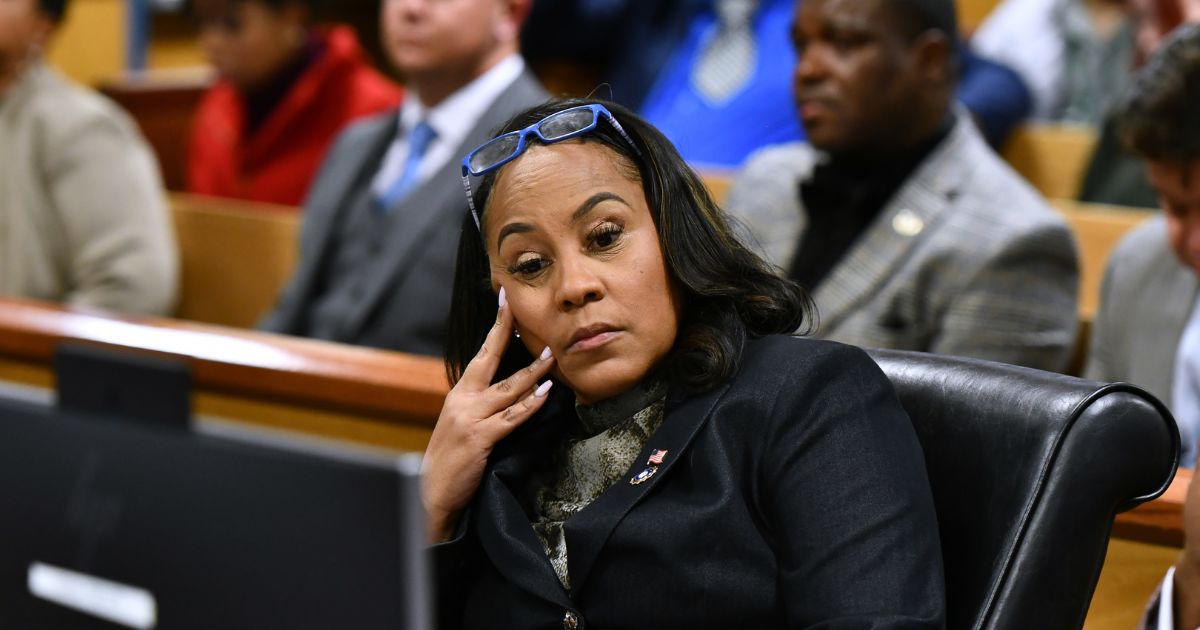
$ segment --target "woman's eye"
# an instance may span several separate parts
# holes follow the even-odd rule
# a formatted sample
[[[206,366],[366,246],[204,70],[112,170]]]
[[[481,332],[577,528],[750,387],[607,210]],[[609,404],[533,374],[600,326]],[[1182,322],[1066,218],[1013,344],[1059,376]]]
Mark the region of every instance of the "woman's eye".
[[[510,273],[515,275],[530,276],[534,275],[541,271],[547,264],[544,258],[536,257],[523,257],[517,261],[514,265],[509,268]]]
[[[592,234],[591,241],[594,247],[600,249],[606,249],[614,245],[620,237],[622,230],[620,226],[610,224],[599,228]]]

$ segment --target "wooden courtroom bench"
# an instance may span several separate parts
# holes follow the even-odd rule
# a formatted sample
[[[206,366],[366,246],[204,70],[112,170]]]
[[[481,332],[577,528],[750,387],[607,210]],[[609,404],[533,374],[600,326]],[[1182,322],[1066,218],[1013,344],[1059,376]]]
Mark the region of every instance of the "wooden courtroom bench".
[[[1076,199],[1097,140],[1095,132],[1089,127],[1072,125],[1042,124],[1027,124],[1014,131],[1002,151],[1002,156],[1012,167],[1046,197],[1052,199]]]
[[[53,389],[52,357],[60,342],[70,341],[179,358],[191,366],[194,387],[193,408],[196,415],[354,441],[399,450],[424,450],[448,388],[442,361],[438,359],[168,319],[82,312],[43,302],[14,298],[0,298],[0,385],[42,391]]]
[[[300,219],[298,210],[293,207],[175,193],[168,195],[181,259],[181,287],[176,315],[179,319],[250,329],[275,302],[297,261]]]
[[[1157,210],[1093,204],[1057,199],[1050,202],[1066,219],[1076,238],[1080,259],[1080,313],[1082,321],[1091,322],[1099,305],[1100,289],[1109,254],[1121,238],[1140,223],[1157,214]]]
[[[999,4],[1000,0],[955,0],[959,26],[962,34],[966,36],[976,31],[993,9]]]

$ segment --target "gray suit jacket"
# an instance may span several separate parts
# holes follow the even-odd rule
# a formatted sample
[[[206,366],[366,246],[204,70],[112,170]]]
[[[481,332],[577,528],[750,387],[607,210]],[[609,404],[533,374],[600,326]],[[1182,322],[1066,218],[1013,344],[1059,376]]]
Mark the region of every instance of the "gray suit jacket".
[[[1093,329],[1085,376],[1099,380],[1129,382],[1144,388],[1169,405],[1177,347],[1200,288],[1200,278],[1180,263],[1168,246],[1164,218],[1159,216],[1146,221],[1123,238],[1110,256],[1102,285],[1100,306]]]
[[[392,221],[382,272],[369,279],[341,342],[441,356],[445,324],[449,309],[461,222],[468,214],[459,161],[454,158],[389,211],[405,220]],[[397,131],[397,115],[392,112],[367,119],[343,131],[327,156],[305,203],[299,264],[273,311],[260,324],[261,329],[288,334],[302,334],[310,313],[324,266],[331,257],[331,243],[340,217],[370,183]],[[496,98],[454,153],[460,157],[489,139],[493,131],[518,112],[548,99],[548,95],[528,70]]]
[[[1070,229],[1036,192],[994,154],[967,118],[961,115],[952,132],[916,170],[813,293],[821,318],[816,336],[860,346],[894,348],[974,357],[1052,370],[1064,369],[1074,346],[1077,315],[1078,262]],[[775,265],[788,270],[806,223],[797,183],[810,176],[821,155],[808,145],[799,143],[767,148],[751,158],[732,186],[727,204],[731,213],[744,224],[752,243]]]

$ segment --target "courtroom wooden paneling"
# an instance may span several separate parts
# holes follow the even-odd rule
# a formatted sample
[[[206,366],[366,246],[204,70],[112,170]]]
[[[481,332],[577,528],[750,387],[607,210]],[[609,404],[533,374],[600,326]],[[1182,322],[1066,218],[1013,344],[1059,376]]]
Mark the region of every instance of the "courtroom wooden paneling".
[[[1189,487],[1193,477],[1193,470],[1180,468],[1168,490],[1159,498],[1120,515],[1115,523],[1113,533],[1116,537],[1181,548],[1184,540],[1184,523],[1183,512]]]
[[[122,0],[75,0],[68,4],[68,10],[64,20],[55,33],[48,51],[49,62],[75,81],[92,86],[121,72],[125,62],[125,42],[126,8],[129,3]]]
[[[1135,630],[1147,604],[1170,567],[1179,555],[1180,549],[1113,538],[1110,542],[1103,569],[1083,626],[1084,630]]]
[[[0,378],[44,387],[55,348],[63,341],[74,341],[183,358],[191,367],[196,388],[196,412],[283,428],[332,436],[395,448],[424,449],[448,388],[442,362],[438,359],[160,318],[119,316],[74,310],[32,300],[0,297]]]
[[[960,29],[964,35],[968,35],[978,29],[985,19],[1000,2],[1000,0],[955,0],[956,7]]]
[[[170,198],[181,261],[181,289],[176,314],[180,319],[243,328],[251,328],[275,302],[281,289],[290,276],[297,259],[299,222],[298,211],[291,207],[173,193]]]
[[[1096,142],[1095,132],[1089,127],[1072,125],[1030,124],[1019,128],[1013,132],[1002,153],[1005,160],[1021,175],[1046,197],[1053,199],[1073,199],[1077,197]]]

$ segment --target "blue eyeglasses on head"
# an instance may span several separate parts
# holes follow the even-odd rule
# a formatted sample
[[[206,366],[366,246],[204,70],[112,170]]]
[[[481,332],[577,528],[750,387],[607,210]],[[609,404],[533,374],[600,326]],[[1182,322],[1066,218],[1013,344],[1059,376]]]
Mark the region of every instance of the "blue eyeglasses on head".
[[[532,133],[544,144],[551,144],[586,134],[597,127],[601,113],[640,157],[641,153],[610,111],[601,104],[590,104],[567,109],[551,114],[523,129],[498,136],[470,152],[462,161],[462,176],[470,210],[477,228],[481,230],[480,219],[474,203],[469,176],[481,176],[497,169],[521,155],[527,148],[527,137]]]

